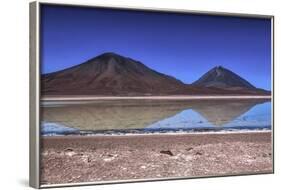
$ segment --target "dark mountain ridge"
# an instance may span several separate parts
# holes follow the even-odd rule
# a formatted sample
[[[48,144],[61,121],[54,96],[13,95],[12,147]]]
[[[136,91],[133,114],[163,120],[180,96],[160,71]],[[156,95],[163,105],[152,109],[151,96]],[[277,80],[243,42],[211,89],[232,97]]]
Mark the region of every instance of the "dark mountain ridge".
[[[221,88],[238,87],[249,89],[256,89],[254,86],[244,79],[238,75],[231,71],[221,66],[217,66],[215,67],[206,73],[196,81],[193,83],[192,84],[196,86],[209,87]]]
[[[81,95],[130,96],[166,95],[189,95],[228,94],[262,94],[266,91],[258,90],[248,82],[232,72],[221,67],[217,68],[217,70],[212,69],[191,85],[185,84],[179,80],[173,77],[156,71],[148,67],[142,63],[133,59],[109,52],[100,55],[83,63],[66,69],[51,73],[41,75],[41,91],[42,95]],[[231,89],[232,87],[239,88],[234,91]]]
[[[117,94],[122,95],[131,95],[144,94],[148,95],[153,94],[167,94],[175,92],[185,87],[185,84],[171,76],[166,75],[153,70],[138,61],[118,55],[114,53],[105,53],[76,66],[53,73],[42,75],[42,81],[43,93],[50,94],[94,94],[113,95]]]

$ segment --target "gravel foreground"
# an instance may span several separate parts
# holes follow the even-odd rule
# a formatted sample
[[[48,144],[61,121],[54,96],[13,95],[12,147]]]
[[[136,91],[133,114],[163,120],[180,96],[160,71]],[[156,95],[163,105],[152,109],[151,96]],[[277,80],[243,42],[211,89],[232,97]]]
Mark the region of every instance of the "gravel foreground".
[[[218,134],[214,133],[206,134],[178,134],[174,135],[168,134],[142,135],[112,136],[77,136],[41,137],[41,185],[87,182],[94,182],[124,180],[128,180],[183,177],[189,177],[223,175],[252,174],[261,173],[272,173],[272,153],[271,132],[245,132],[241,133],[230,133]]]

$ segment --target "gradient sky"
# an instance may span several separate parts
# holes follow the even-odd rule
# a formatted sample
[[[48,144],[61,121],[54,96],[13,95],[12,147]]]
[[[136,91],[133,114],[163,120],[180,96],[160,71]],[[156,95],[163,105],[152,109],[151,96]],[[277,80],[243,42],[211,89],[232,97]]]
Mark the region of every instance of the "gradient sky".
[[[63,69],[83,62],[105,52],[114,52],[127,57],[140,61],[149,67],[160,72],[173,76],[186,83],[192,83],[209,70],[215,66],[220,65],[231,70],[247,80],[258,88],[271,89],[271,23],[270,19],[260,19],[216,16],[168,13],[161,13],[121,10],[45,5],[41,6],[41,57],[42,73],[48,73]]]

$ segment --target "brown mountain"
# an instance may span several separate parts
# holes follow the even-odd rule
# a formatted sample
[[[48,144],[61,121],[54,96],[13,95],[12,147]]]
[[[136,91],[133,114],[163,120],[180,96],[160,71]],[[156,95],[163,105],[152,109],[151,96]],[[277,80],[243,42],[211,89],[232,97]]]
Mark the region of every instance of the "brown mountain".
[[[185,84],[178,80],[170,76],[160,73],[149,68],[140,62],[135,60],[112,53],[105,53],[76,66],[67,69],[52,73],[43,75],[42,78],[42,89],[43,94],[51,94],[58,95],[64,94],[69,95],[77,94],[89,95],[87,94],[102,95],[137,95],[164,94],[175,93],[181,89],[185,88]]]
[[[247,81],[238,75],[231,71],[221,66],[217,66],[215,67],[206,73],[196,81],[193,84],[193,85],[205,87],[228,88],[231,87],[238,87],[250,89],[255,89],[255,87]]]
[[[173,77],[156,71],[146,66],[141,62],[113,53],[105,53],[81,64],[59,71],[42,75],[41,80],[41,91],[42,95],[101,95],[109,96],[116,95],[122,96],[165,95],[178,95],[209,94],[252,94],[257,92],[255,87],[247,88],[236,89],[234,92],[232,89],[219,88],[215,85],[202,85],[206,80],[200,80],[192,85],[187,85]],[[208,83],[213,79],[208,77]],[[227,77],[223,79],[229,80]]]
[[[269,94],[271,93],[267,91],[262,89],[259,89],[254,86],[249,82],[241,77],[235,73],[221,66],[217,66],[210,70],[192,84],[193,86],[202,87],[212,88],[223,89],[230,91],[237,91],[252,94],[257,94],[262,93]]]

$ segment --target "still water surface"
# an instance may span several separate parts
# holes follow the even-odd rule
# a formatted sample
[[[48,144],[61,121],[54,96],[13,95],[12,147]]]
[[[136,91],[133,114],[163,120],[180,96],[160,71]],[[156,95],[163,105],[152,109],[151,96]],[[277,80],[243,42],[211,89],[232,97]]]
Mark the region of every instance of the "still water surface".
[[[255,130],[260,129],[267,130],[271,130],[271,104],[270,100],[252,99],[250,100],[108,100],[86,101],[58,102],[41,102],[41,134],[46,135],[86,134],[100,134],[131,133],[171,132],[209,131],[232,130]]]

